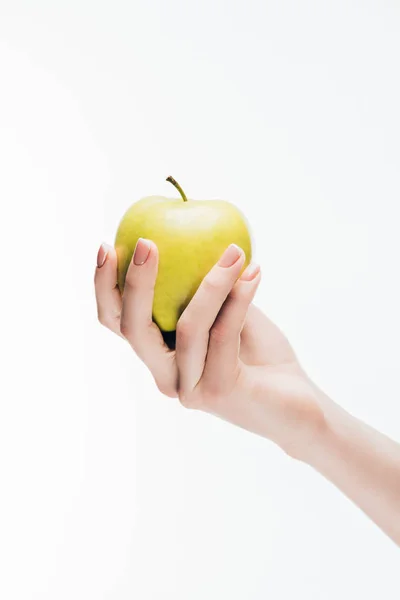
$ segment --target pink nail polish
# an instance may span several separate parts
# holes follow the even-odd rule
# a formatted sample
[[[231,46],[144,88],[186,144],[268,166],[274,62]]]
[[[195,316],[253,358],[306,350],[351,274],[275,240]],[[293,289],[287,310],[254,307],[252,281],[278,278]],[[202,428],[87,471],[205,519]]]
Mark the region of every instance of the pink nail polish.
[[[259,273],[260,271],[260,266],[256,264],[250,264],[245,270],[242,275],[240,279],[246,281],[250,281],[254,280]]]
[[[133,257],[133,261],[135,265],[140,266],[144,264],[147,260],[150,253],[151,246],[149,240],[143,239],[144,238],[139,238],[136,245]]]
[[[225,251],[218,262],[218,266],[226,268],[233,266],[242,255],[242,250],[235,244],[231,244]]]
[[[97,267],[100,268],[104,265],[105,262],[107,257],[108,251],[107,245],[103,243],[100,247],[97,256]]]

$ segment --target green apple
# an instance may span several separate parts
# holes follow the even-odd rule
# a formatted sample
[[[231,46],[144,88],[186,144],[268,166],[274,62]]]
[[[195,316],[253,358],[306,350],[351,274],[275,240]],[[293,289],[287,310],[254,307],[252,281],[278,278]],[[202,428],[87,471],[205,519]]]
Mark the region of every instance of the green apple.
[[[243,248],[246,258],[244,268],[248,265],[251,259],[251,238],[245,218],[233,204],[220,200],[188,200],[180,185],[171,177],[166,180],[170,182],[178,189],[181,197],[173,199],[159,196],[146,197],[133,204],[127,211],[120,222],[116,236],[115,244],[118,260],[118,286],[123,294],[125,278],[137,241],[140,237],[150,239],[157,245],[159,252],[159,265],[153,304],[153,319],[164,333],[175,331],[179,317],[188,304],[205,276],[232,242]]]

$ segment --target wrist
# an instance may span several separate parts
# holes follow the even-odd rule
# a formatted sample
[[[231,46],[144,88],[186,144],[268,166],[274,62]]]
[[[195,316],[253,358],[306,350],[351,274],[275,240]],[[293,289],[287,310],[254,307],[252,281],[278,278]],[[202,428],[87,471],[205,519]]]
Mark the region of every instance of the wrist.
[[[323,471],[338,458],[340,462],[343,458],[342,454],[346,452],[346,449],[357,429],[355,418],[332,400],[322,391],[316,388],[317,399],[321,414],[319,426],[315,433],[312,443],[307,448],[303,448],[300,460],[319,471]]]
[[[334,448],[338,443],[338,429],[340,429],[339,423],[344,420],[346,416],[351,417],[346,412],[337,405],[323,392],[311,382],[315,394],[312,409],[308,411],[307,426],[307,435],[304,435],[298,444],[294,444],[284,449],[291,457],[312,467],[317,468],[320,461],[324,460],[324,457],[332,454]]]

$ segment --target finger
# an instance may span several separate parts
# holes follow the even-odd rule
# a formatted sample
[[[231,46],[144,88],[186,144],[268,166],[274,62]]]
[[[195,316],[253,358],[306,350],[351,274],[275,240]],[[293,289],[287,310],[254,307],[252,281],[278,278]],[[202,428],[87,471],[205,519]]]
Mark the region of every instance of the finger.
[[[211,330],[205,367],[201,382],[215,390],[222,393],[227,385],[231,385],[238,373],[239,363],[240,337],[249,307],[254,297],[261,278],[259,265],[250,265],[244,272],[233,288],[223,306]]]
[[[159,329],[152,320],[152,311],[155,285],[158,268],[158,251],[156,245],[149,240],[140,238],[137,243],[134,254],[126,275],[123,297],[121,319],[121,331],[139,357],[149,368],[160,390],[167,395],[175,395],[176,387],[177,372],[173,353],[169,352]]]
[[[202,375],[208,346],[209,332],[223,304],[240,274],[245,260],[244,252],[238,246],[231,244],[224,253],[218,262],[205,277],[188,306],[183,313],[177,325],[176,346],[176,355],[179,374],[179,384],[181,393],[185,394],[193,390]]]
[[[114,248],[107,244],[102,244],[98,252],[97,259],[97,265],[95,273],[95,293],[96,297],[98,318],[100,323],[115,333],[120,335],[120,318],[122,302],[120,293],[117,284],[117,256]]]

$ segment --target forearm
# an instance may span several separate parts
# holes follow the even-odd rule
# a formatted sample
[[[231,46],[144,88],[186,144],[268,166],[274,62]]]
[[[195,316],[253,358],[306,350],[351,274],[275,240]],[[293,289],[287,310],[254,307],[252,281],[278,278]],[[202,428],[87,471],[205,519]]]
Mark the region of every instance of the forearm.
[[[350,415],[322,394],[321,401],[325,418],[325,425],[322,432],[312,450],[304,460],[329,480],[370,517],[396,544],[400,545],[400,445]]]

